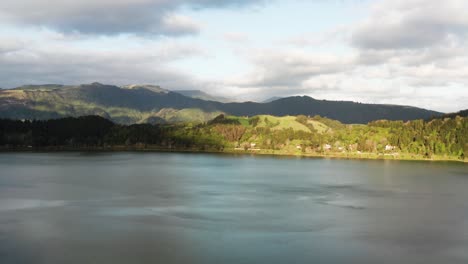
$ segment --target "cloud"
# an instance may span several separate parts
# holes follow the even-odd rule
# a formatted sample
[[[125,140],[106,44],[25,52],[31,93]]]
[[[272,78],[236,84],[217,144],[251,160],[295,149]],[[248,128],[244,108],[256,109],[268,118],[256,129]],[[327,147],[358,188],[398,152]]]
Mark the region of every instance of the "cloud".
[[[38,27],[46,27],[57,31],[70,33],[113,35],[122,33],[160,35],[177,35],[198,33],[199,25],[188,17],[178,16],[173,13],[183,8],[190,8],[195,9],[236,7],[259,3],[263,0],[226,0],[220,1],[208,0],[90,0],[1,0],[0,5],[0,22],[23,26]]]
[[[292,45],[298,47],[323,46],[332,43],[340,42],[342,43],[346,41],[349,37],[349,26],[339,26],[331,30],[323,32],[319,34],[315,33],[302,34],[291,38],[286,41],[285,40],[285,44]]]
[[[463,51],[462,47],[451,51],[449,47],[438,47],[432,49],[410,50],[390,50],[380,51],[358,50],[345,56],[337,54],[315,53],[302,50],[279,50],[275,49],[261,52],[258,50],[254,52],[255,56],[247,56],[253,71],[224,80],[218,87],[230,87],[230,91],[236,91],[233,87],[237,87],[236,98],[263,100],[275,96],[308,95],[319,99],[356,101],[370,103],[405,104],[442,111],[455,111],[467,108],[468,96],[468,60],[467,51]]]
[[[374,4],[370,17],[364,22],[357,25],[352,34],[351,44],[357,48],[358,58],[358,66],[378,67],[380,65],[387,65],[391,78],[402,78],[406,80],[406,84],[411,85],[418,89],[427,89],[431,87],[447,88],[452,91],[458,92],[466,98],[468,92],[460,92],[468,83],[467,65],[468,61],[468,18],[465,11],[468,10],[468,2],[463,0],[449,0],[445,1],[429,0],[384,0]]]
[[[0,52],[0,76],[2,87],[13,87],[28,84],[57,83],[62,84],[75,84],[90,83],[96,81],[112,84],[118,84],[147,83],[158,84],[171,89],[192,88],[197,87],[196,81],[190,76],[172,68],[169,63],[185,58],[201,55],[204,51],[191,43],[180,42],[173,40],[155,42],[143,40],[133,48],[115,48],[104,51],[98,48],[86,48],[71,45],[65,40],[47,41],[25,38],[8,48],[8,52]],[[4,43],[5,38],[0,38],[0,43]],[[28,43],[27,47],[24,43]]]
[[[24,48],[26,44],[22,41],[18,39],[14,38],[8,38],[4,39],[1,39],[0,44],[0,54],[4,54],[14,52],[20,50]]]
[[[261,50],[251,53],[256,55],[252,55],[250,59],[254,65],[254,71],[245,76],[240,78],[241,80],[237,82],[238,85],[250,87],[255,86],[271,87],[294,86],[311,77],[316,76],[346,71],[352,64],[354,58],[343,56],[338,56],[330,54],[304,52],[300,50]]]
[[[385,0],[377,3],[373,8],[373,12],[372,16],[354,30],[352,38],[352,44],[357,47],[363,49],[385,50],[386,49],[415,49],[431,47],[447,42],[454,38],[465,38],[468,32],[468,16],[466,16],[466,10],[468,10],[468,2],[464,0],[447,0],[443,1],[435,0]]]
[[[161,28],[161,32],[164,34],[181,35],[192,34],[196,34],[200,31],[201,25],[187,16],[178,15],[170,14],[172,15],[167,15],[163,18]]]

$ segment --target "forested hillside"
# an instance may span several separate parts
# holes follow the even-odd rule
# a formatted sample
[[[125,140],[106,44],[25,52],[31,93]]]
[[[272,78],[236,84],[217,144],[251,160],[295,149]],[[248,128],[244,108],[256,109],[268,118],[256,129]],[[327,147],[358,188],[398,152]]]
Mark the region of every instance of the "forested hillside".
[[[429,121],[419,120],[405,122],[384,120],[372,122],[366,125],[347,125],[335,120],[321,117],[294,116],[278,117],[267,115],[262,115],[251,117],[219,116],[209,122],[196,125],[189,124],[159,125],[144,124],[120,125],[98,116],[91,116],[42,121],[0,120],[0,145],[3,150],[52,148],[63,149],[111,149],[171,150],[242,152],[251,152],[265,154],[278,154],[297,155],[355,157],[405,159],[446,159],[465,160],[468,152],[468,118],[457,116],[452,118],[434,119]]]

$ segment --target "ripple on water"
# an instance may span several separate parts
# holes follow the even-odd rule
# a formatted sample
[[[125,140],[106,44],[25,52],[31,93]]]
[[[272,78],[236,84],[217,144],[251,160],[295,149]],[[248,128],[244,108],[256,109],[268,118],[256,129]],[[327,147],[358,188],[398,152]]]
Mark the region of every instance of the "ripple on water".
[[[58,207],[63,206],[67,203],[66,202],[62,200],[48,200],[26,199],[3,199],[1,200],[0,201],[0,212],[3,211],[22,210],[42,208]]]
[[[190,220],[213,221],[224,221],[229,220],[226,218],[214,217],[213,211],[205,208],[191,208],[184,206],[166,206],[164,207],[131,207],[109,208],[101,212],[101,214],[109,216],[126,217],[134,217],[157,216],[163,216],[176,217],[182,219]],[[208,211],[205,213],[199,211]]]

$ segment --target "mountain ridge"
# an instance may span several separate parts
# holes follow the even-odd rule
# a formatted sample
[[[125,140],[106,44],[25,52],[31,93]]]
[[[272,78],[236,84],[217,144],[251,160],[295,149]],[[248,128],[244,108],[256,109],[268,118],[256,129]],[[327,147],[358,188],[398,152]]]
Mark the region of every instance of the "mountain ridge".
[[[268,103],[284,98],[284,97],[273,96],[273,97],[268,98],[262,101],[259,102],[261,103]]]
[[[172,91],[175,92],[191,98],[204,100],[207,101],[211,101],[220,102],[224,103],[233,102],[234,100],[224,97],[209,94],[203,91],[199,90],[176,90]]]
[[[205,122],[220,113],[239,116],[249,116],[267,114],[278,116],[295,115],[306,115],[311,116],[318,115],[338,120],[344,123],[367,123],[371,121],[382,119],[395,120],[404,120],[425,119],[443,115],[443,113],[410,106],[389,105],[381,104],[366,104],[347,101],[338,101],[318,100],[308,96],[295,96],[283,98],[268,103],[246,102],[235,102],[225,103],[192,98],[181,94],[176,91],[167,90],[155,85],[132,85],[122,87],[97,83],[93,83],[74,86],[42,85],[22,87],[0,91],[0,117],[18,119],[43,119],[70,116],[93,115],[100,115],[119,123],[127,124],[144,122],[146,120],[158,120],[162,118],[160,113],[168,113],[160,110],[171,109],[169,120],[175,120]],[[198,117],[190,120],[190,111]]]

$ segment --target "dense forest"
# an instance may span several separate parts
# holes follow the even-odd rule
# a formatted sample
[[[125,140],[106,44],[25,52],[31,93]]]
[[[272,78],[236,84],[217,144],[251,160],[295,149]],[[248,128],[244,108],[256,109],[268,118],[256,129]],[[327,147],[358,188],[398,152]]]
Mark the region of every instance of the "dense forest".
[[[468,118],[459,116],[441,118],[429,120],[418,120],[405,122],[380,120],[363,125],[347,125],[338,121],[318,116],[294,116],[278,117],[266,115],[250,117],[240,117],[220,115],[207,123],[189,124],[156,125],[146,124],[120,125],[98,116],[89,116],[62,119],[22,121],[18,120],[0,119],[0,148],[4,150],[27,149],[104,149],[179,150],[237,152],[248,152],[303,155],[332,155],[352,157],[366,155],[408,159],[415,158],[434,159],[452,159],[465,160],[468,152]]]
[[[214,147],[218,148],[222,146],[223,142],[214,140],[202,134],[198,128],[188,128],[181,125],[156,125],[146,124],[122,125],[115,124],[108,120],[98,116],[83,116],[85,117],[44,120],[24,121],[16,120],[0,119],[0,145],[5,148],[26,147],[32,148],[53,147],[87,148],[111,146],[140,146],[150,145],[171,148],[195,148]]]

